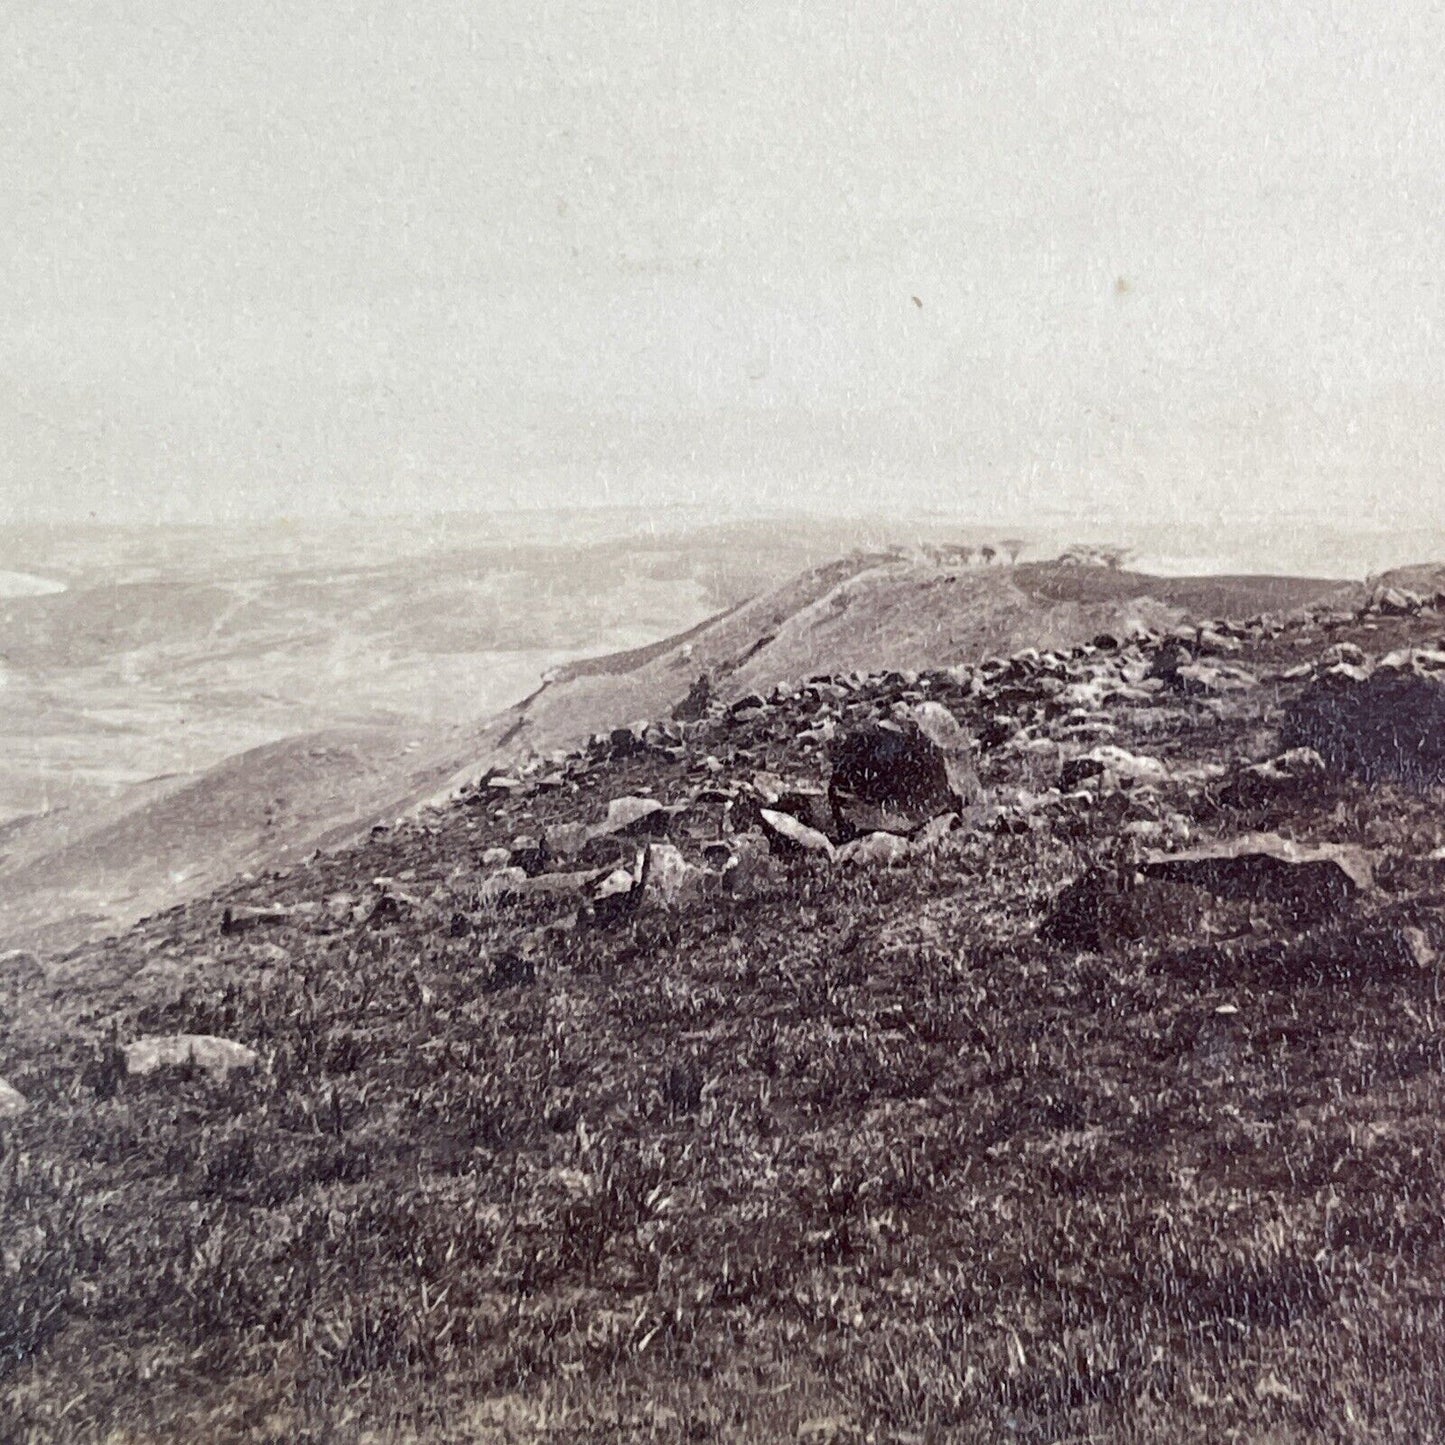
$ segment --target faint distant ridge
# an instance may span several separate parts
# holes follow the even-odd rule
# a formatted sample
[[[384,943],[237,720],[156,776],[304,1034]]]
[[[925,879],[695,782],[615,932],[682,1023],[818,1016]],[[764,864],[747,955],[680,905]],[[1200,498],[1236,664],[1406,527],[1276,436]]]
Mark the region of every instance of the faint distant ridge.
[[[28,573],[0,570],[0,600],[51,595],[66,592],[67,584],[60,580]]]

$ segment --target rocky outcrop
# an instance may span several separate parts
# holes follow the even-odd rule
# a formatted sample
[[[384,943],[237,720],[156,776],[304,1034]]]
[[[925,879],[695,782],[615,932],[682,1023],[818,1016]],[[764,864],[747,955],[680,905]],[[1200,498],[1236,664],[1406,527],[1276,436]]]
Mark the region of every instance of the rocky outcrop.
[[[981,791],[970,738],[947,708],[929,701],[850,734],[835,745],[829,797],[843,833],[850,837],[881,831],[909,834],[936,817],[979,801]]]

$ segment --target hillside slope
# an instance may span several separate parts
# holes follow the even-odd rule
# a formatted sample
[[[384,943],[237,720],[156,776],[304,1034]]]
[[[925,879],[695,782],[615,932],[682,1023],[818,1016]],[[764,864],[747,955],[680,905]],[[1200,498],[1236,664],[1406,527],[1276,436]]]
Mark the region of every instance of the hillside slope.
[[[0,860],[0,947],[74,941],[198,894],[245,869],[304,856],[459,788],[489,767],[576,746],[590,734],[669,714],[702,672],[714,676],[720,696],[735,697],[791,677],[886,667],[934,668],[1026,646],[1071,646],[1104,631],[1171,624],[1188,617],[1285,611],[1326,597],[1355,602],[1362,589],[1330,580],[1263,578],[1165,579],[1046,564],[988,568],[905,560],[889,552],[861,552],[814,569],[679,636],[647,648],[567,666],[523,704],[473,726],[350,729],[345,735],[307,734],[243,754],[165,796],[103,820],[79,837],[63,832],[63,821]]]
[[[719,700],[700,721],[588,745],[347,848],[174,909],[112,942],[8,964],[0,989],[0,1245],[0,1436],[38,1441],[651,1441],[1382,1440],[1434,1438],[1445,1409],[1445,1155],[1439,1135],[1445,887],[1440,749],[1399,750],[1445,709],[1440,614],[1416,599],[1402,616],[1335,611],[995,658],[973,665],[796,680],[738,711]],[[977,737],[984,802],[860,852],[784,821],[820,817],[832,732],[863,733],[922,703],[945,710]],[[1369,782],[1308,751],[1317,705],[1375,680],[1407,700]],[[598,879],[636,854],[644,884],[604,895]],[[152,1069],[167,1035],[219,1037]]]

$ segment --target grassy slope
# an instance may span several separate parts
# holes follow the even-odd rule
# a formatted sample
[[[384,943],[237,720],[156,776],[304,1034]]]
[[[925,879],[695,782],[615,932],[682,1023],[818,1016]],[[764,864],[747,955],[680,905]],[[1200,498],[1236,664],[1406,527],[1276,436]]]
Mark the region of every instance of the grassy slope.
[[[557,904],[489,914],[471,902],[482,848],[556,819],[601,817],[607,798],[645,786],[670,799],[696,786],[686,764],[650,757],[577,774],[566,791],[473,806],[152,921],[122,941],[53,962],[45,980],[10,981],[2,1069],[36,1104],[6,1135],[1,1175],[0,1436],[31,1439],[316,1440],[872,1439],[1347,1440],[1429,1438],[1445,1413],[1445,1160],[1437,1120],[1445,1046],[1435,974],[1384,984],[1368,968],[1338,984],[1208,983],[1179,938],[1089,954],[1047,946],[1033,932],[1057,887],[1110,847],[1121,816],[1086,812],[1025,836],[975,836],[894,874],[834,872],[806,863],[782,867],[751,896],[650,913],[608,929],[539,936]],[[1340,784],[1309,808],[1241,817],[1178,785],[1167,796],[1204,837],[1264,826],[1386,850],[1378,912],[1405,908],[1437,937],[1445,893],[1421,857],[1445,839],[1436,801]],[[1266,741],[1270,712],[1295,685],[1271,682],[1231,706],[1115,707],[1120,742],[1179,764],[1224,761]],[[102,1046],[112,1024],[122,1039],[151,1029],[216,1032],[255,1044],[265,1062],[256,1078],[115,1081]],[[217,925],[225,901],[316,901],[386,874],[420,901],[380,929],[311,921],[223,939]],[[803,716],[784,716],[696,738],[745,776],[753,765],[818,776],[822,764],[791,741]],[[1292,635],[1247,658],[1268,677],[1324,643]],[[1434,627],[1401,622],[1345,633],[1378,652]],[[1039,781],[1037,763],[992,760],[993,786]],[[501,986],[497,964],[522,951],[535,961],[535,979]]]

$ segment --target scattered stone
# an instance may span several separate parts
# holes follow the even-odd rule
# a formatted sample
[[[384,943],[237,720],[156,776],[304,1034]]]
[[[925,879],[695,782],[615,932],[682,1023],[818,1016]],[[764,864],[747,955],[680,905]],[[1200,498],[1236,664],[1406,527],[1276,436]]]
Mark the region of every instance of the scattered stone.
[[[223,935],[236,935],[260,926],[282,924],[291,920],[291,909],[277,906],[245,906],[237,905],[224,908],[220,929]]]
[[[1067,760],[1061,766],[1059,785],[1061,790],[1067,793],[1076,790],[1087,780],[1102,776],[1106,770],[1106,764],[1096,757],[1086,756]]]
[[[1410,672],[1427,676],[1445,672],[1445,652],[1435,649],[1418,649],[1406,648],[1393,651],[1380,659],[1376,666],[1376,671]]]
[[[1185,696],[1202,697],[1224,696],[1246,691],[1258,685],[1258,677],[1243,668],[1226,664],[1195,663],[1178,669],[1174,684]]]
[[[1168,780],[1170,773],[1168,766],[1160,760],[1144,755],[1135,754],[1117,746],[1103,745],[1092,750],[1086,757],[1089,762],[1098,763],[1119,779],[1139,783],[1160,783]]]
[[[909,840],[894,833],[886,832],[876,832],[845,843],[837,852],[837,860],[842,863],[873,867],[887,867],[898,866],[908,861],[913,850]]]
[[[1363,650],[1355,644],[1346,642],[1332,644],[1322,651],[1315,666],[1317,670],[1324,671],[1341,664],[1355,667],[1364,668],[1367,664],[1367,657]]]
[[[30,1106],[28,1098],[1,1077],[0,1080],[0,1120],[16,1118],[27,1110]]]
[[[1244,809],[1256,808],[1278,801],[1296,801],[1314,794],[1329,777],[1325,761],[1315,749],[1302,747],[1290,749],[1274,758],[1240,769],[1221,793],[1220,800],[1227,806]]]
[[[194,1066],[214,1076],[225,1078],[232,1070],[254,1068],[258,1056],[253,1049],[230,1040],[210,1035],[179,1034],[162,1036],[145,1036],[123,1046],[126,1074],[133,1076],[145,1076],[164,1068]]]
[[[821,853],[832,859],[835,855],[834,844],[825,834],[804,824],[790,814],[762,807],[759,811],[760,821],[772,851],[782,856],[797,855],[804,852]]]

